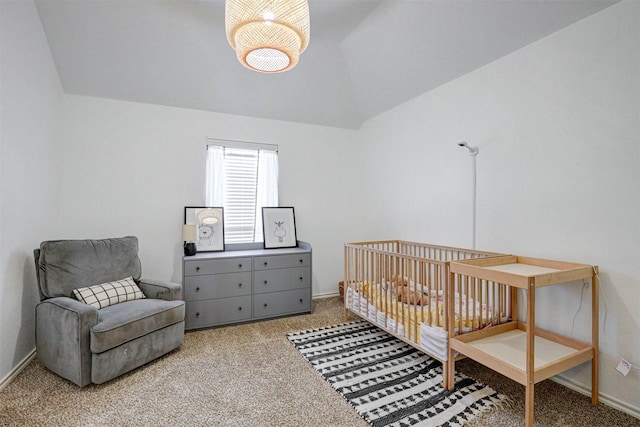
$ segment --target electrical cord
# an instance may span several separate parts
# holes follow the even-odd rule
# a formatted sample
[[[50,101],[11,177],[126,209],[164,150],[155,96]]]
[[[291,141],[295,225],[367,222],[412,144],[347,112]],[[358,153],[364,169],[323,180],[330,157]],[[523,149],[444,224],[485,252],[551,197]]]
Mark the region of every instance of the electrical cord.
[[[602,291],[602,286],[599,286],[599,294],[602,301],[604,310],[603,325],[603,333],[606,333],[607,307],[603,292]],[[596,267],[593,267],[594,274],[595,274],[597,278],[600,285],[602,284],[598,271]]]
[[[602,289],[602,281],[596,268],[597,267],[593,267],[594,273],[598,280],[599,285],[599,292],[600,298],[603,304],[604,313],[603,320],[603,333],[607,333],[606,332],[607,308],[606,303]],[[640,365],[632,363],[627,359],[623,357],[618,353],[615,350],[614,353],[619,359],[624,360],[630,365],[631,369],[640,370]],[[584,291],[584,286],[583,289]],[[581,303],[582,305],[582,300]],[[577,317],[577,312],[576,315]],[[574,318],[575,320],[575,315]]]
[[[583,299],[584,291],[588,286],[588,284],[584,278],[583,280],[583,286],[581,290],[581,294],[579,307],[577,311],[573,317],[572,321],[571,332],[570,334],[573,338],[574,334],[574,331],[575,321],[578,315],[582,308],[583,304]]]

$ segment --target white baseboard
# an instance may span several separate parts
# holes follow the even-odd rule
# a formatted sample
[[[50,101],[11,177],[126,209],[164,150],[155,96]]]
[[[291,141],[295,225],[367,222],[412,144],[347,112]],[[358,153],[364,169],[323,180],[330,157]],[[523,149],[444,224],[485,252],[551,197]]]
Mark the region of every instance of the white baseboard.
[[[635,407],[623,402],[616,398],[600,392],[599,395],[599,401],[602,403],[640,419],[640,408]],[[579,393],[591,397],[591,389],[562,375],[555,375],[551,380],[575,391]]]
[[[15,366],[11,372],[0,381],[0,391],[4,389],[9,383],[11,383],[16,376],[35,358],[36,354],[36,349],[34,348],[16,367]]]
[[[314,299],[322,299],[334,297],[338,297],[339,295],[339,293],[337,292],[333,292],[331,293],[315,294],[311,297]]]

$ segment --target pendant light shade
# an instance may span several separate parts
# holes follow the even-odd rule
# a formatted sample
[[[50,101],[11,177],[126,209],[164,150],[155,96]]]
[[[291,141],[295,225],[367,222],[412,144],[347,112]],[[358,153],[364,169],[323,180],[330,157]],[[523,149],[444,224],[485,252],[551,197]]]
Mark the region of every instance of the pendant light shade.
[[[227,38],[231,46],[235,49],[238,60],[248,68],[259,72],[274,73],[286,71],[294,67],[298,63],[299,55],[308,47],[310,28],[308,0],[226,0],[225,7],[225,25]]]

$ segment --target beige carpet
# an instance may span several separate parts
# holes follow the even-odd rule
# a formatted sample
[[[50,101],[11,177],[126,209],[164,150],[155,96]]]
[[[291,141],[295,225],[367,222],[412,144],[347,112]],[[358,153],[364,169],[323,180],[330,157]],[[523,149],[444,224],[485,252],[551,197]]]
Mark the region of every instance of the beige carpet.
[[[343,322],[343,311],[338,297],[314,301],[314,314],[289,317],[275,320],[187,333],[182,347],[158,360],[103,385],[94,385],[81,389],[49,372],[37,360],[32,362],[0,394],[0,426],[352,426],[356,427],[367,425],[337,392],[333,390],[303,358],[286,338],[286,333]],[[588,398],[550,381],[543,381],[536,389],[536,426],[640,426],[640,420],[603,405],[592,407]],[[524,387],[466,359],[456,365],[460,370],[510,397],[513,403],[475,421],[472,426],[523,426]]]

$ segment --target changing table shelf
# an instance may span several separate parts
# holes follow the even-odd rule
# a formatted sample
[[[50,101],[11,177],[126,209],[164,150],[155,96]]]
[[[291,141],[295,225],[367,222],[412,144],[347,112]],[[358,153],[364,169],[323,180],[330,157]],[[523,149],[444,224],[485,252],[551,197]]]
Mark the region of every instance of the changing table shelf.
[[[450,267],[449,294],[454,295],[456,283],[470,280],[485,281],[485,283],[505,284],[511,287],[512,313],[517,313],[516,289],[524,289],[527,297],[526,318],[524,322],[514,319],[507,323],[460,335],[455,335],[452,318],[449,322],[449,358],[456,351],[526,386],[525,426],[533,426],[534,384],[586,362],[592,361],[592,404],[598,404],[598,296],[597,267],[587,265],[515,256],[500,256],[498,257],[451,262]],[[592,302],[592,343],[586,343],[535,327],[535,290],[540,287],[548,286],[591,278]],[[448,369],[454,370],[454,363],[449,364]],[[455,385],[450,383],[448,387],[451,391]],[[451,372],[448,378],[454,378]]]
[[[518,322],[511,322],[504,325],[458,336],[450,341],[451,348],[506,376],[521,384],[526,386],[528,382],[527,367],[528,357],[526,324]],[[536,328],[534,332],[533,377],[533,384],[549,378],[570,368],[591,360],[593,356],[593,350],[591,345],[570,339]]]

